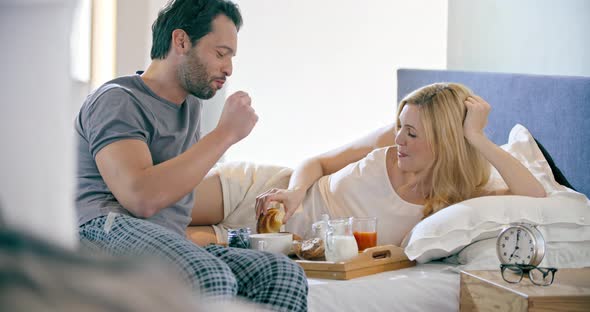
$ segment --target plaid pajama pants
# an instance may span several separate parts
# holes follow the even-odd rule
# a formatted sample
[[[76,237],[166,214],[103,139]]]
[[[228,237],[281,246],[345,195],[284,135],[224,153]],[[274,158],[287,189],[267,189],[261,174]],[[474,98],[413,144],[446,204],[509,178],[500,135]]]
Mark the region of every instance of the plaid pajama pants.
[[[278,311],[307,311],[307,295],[308,289],[306,277],[302,269],[294,262],[285,256],[245,249],[228,248],[214,245],[199,247],[184,237],[151,222],[120,214],[111,214],[107,223],[107,216],[98,217],[81,226],[79,230],[81,245],[89,247],[98,248],[116,256],[125,255],[145,255],[154,256],[176,267],[188,283],[205,297],[224,300],[239,296],[244,297]]]

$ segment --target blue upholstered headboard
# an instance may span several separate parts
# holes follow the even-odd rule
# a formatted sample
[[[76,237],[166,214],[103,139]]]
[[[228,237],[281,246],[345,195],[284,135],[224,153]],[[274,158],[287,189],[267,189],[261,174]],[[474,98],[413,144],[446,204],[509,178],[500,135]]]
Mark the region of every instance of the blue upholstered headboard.
[[[524,125],[545,148],[574,188],[590,197],[590,77],[549,76],[533,75],[432,70],[399,69],[397,73],[398,91],[398,102],[410,92],[422,86],[437,82],[456,82],[464,84],[491,104],[492,108],[485,134],[498,145],[506,144],[510,129],[517,123]]]

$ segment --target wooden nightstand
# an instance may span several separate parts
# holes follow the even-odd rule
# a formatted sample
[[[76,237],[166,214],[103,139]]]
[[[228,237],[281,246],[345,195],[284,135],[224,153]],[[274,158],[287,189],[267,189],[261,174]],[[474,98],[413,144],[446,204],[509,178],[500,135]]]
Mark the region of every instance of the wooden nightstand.
[[[554,283],[549,286],[535,286],[526,276],[519,284],[511,284],[504,281],[499,270],[487,271],[461,271],[460,280],[460,311],[590,311],[590,267],[580,269],[561,269],[556,273]]]

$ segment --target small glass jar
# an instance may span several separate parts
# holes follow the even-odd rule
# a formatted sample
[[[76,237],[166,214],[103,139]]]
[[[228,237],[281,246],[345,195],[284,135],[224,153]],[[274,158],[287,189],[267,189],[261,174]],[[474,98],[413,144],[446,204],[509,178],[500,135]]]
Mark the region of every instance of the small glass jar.
[[[238,228],[234,229],[228,229],[228,247],[240,248],[249,249],[250,247],[250,242],[249,237],[251,232],[250,228]]]
[[[329,217],[326,213],[321,216],[321,220],[316,222],[312,224],[312,229],[313,237],[322,239],[323,241],[325,238],[325,234],[327,230],[329,221]]]

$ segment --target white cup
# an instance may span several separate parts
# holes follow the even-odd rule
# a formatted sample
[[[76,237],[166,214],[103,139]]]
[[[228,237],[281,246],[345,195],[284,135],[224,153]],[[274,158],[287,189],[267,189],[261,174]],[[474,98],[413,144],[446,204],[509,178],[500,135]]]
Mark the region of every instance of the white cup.
[[[256,250],[270,252],[275,253],[279,253],[287,255],[291,252],[293,236],[291,233],[264,233],[262,234],[251,234],[249,239],[250,241],[250,248]]]

